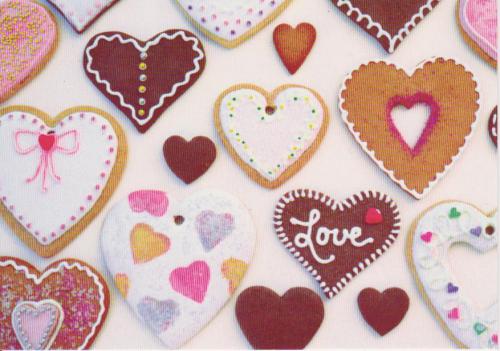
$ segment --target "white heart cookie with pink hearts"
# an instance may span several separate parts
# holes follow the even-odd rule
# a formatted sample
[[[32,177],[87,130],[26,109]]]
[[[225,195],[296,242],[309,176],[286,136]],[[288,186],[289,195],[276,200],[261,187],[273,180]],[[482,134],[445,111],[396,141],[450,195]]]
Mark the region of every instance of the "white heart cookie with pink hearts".
[[[329,122],[329,114],[326,105],[318,93],[306,87],[295,85],[283,85],[270,93],[257,86],[246,84],[240,84],[223,92],[216,103],[215,110],[215,124],[221,138],[233,158],[244,171],[254,180],[261,185],[268,188],[277,188],[300,170],[311,158],[321,143],[326,133]]]
[[[117,205],[108,213],[101,234],[101,247],[105,261],[118,289],[136,314],[162,341],[168,348],[178,348],[199,332],[219,311],[233,294],[243,278],[253,253],[255,242],[255,229],[248,211],[240,201],[228,194],[217,191],[201,191],[178,203],[162,191],[143,190],[131,193],[128,198]]]
[[[54,6],[65,16],[67,20],[75,30],[76,32],[81,33],[85,31],[92,23],[119,0],[46,0]]]
[[[47,257],[53,256],[73,240],[92,220],[110,197],[122,174],[126,156],[126,143],[121,129],[111,116],[102,111],[86,107],[78,107],[62,112],[59,116],[52,118],[40,111],[29,107],[16,106],[0,110],[0,189],[0,213],[15,233],[32,249],[42,256]]]
[[[292,0],[176,0],[186,14],[209,38],[228,48],[232,48],[237,46],[265,27],[276,17],[290,4]]]
[[[496,228],[498,220],[497,211],[490,215],[486,215],[474,206],[461,202],[443,202],[428,209],[419,217],[410,230],[407,248],[408,261],[417,282],[419,289],[433,313],[440,321],[448,335],[459,347],[479,349],[486,348],[498,348],[498,300],[496,300],[485,309],[478,308],[474,300],[475,296],[468,296],[464,292],[464,287],[453,272],[449,259],[449,251],[452,246],[460,244],[465,244],[472,247],[480,253],[486,253],[496,248],[498,243],[498,233]],[[475,287],[479,289],[497,288],[495,282],[491,282],[490,287],[485,286]],[[490,267],[477,267],[477,274]]]

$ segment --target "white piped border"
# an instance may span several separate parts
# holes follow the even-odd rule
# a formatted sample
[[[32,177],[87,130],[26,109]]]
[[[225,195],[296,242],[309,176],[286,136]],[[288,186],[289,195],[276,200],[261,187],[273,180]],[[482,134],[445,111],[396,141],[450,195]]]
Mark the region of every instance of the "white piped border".
[[[120,32],[110,36],[104,35],[100,35],[95,38],[92,44],[85,49],[85,53],[87,60],[86,69],[88,73],[92,74],[97,82],[105,85],[107,93],[119,98],[121,106],[129,109],[132,113],[132,117],[138,124],[142,126],[148,123],[153,117],[155,111],[163,105],[166,98],[171,97],[175,95],[179,87],[183,86],[189,83],[192,75],[200,71],[201,67],[199,62],[205,58],[205,54],[200,47],[200,42],[197,37],[189,35],[184,31],[180,30],[172,34],[164,33],[159,35],[152,40],[147,42],[145,46],[140,46],[136,39],[132,38],[124,39]],[[195,67],[190,71],[186,73],[184,81],[176,83],[172,86],[170,91],[161,96],[158,103],[151,108],[147,117],[143,119],[138,118],[134,107],[130,104],[126,103],[123,95],[119,92],[112,89],[110,82],[101,78],[99,71],[92,69],[93,58],[90,51],[97,47],[100,41],[103,40],[110,42],[117,39],[123,44],[132,43],[137,50],[141,53],[145,53],[150,47],[158,44],[163,39],[172,40],[179,36],[186,42],[193,41],[192,49],[199,54],[193,61]]]
[[[97,320],[93,325],[91,331],[84,341],[82,345],[78,348],[79,350],[86,349],[88,342],[94,337],[97,328],[101,323],[104,315],[106,311],[106,307],[104,301],[106,295],[104,291],[104,287],[101,282],[98,276],[93,273],[88,267],[82,265],[78,262],[69,263],[66,261],[59,262],[57,266],[49,269],[45,271],[39,276],[32,274],[26,266],[20,265],[12,259],[5,260],[0,257],[0,267],[6,267],[11,266],[17,271],[23,272],[26,278],[33,281],[36,285],[40,285],[46,278],[52,274],[60,272],[62,268],[69,270],[76,269],[85,272],[88,277],[93,279],[94,282],[98,287],[100,297],[99,299],[100,309]]]
[[[478,114],[481,105],[480,101],[479,84],[471,70],[464,65],[451,58],[434,57],[420,63],[413,71],[407,71],[395,64],[385,60],[377,61],[370,61],[363,64],[349,74],[344,80],[338,97],[339,101],[338,106],[341,112],[342,119],[365,152],[393,181],[406,191],[419,200],[425,197],[432,189],[447,173],[453,166],[456,161],[460,158],[468,145],[473,135],[478,123]],[[353,73],[357,72],[361,67],[366,66],[372,63],[384,63],[389,66],[394,66],[396,69],[404,71],[407,75],[412,76],[419,70],[429,63],[433,63],[438,60],[453,61],[454,63],[463,67],[465,72],[471,74],[472,79],[476,85],[476,92],[479,97],[476,102],[479,106],[474,115],[475,118],[470,127],[470,133],[464,138],[464,142],[456,154],[452,157],[451,162],[445,165],[443,171],[436,174],[434,180],[430,181],[426,188],[420,193],[415,190],[409,189],[404,180],[396,178],[393,170],[386,168],[382,160],[377,159],[374,151],[368,148],[368,143],[362,140],[360,134],[354,130],[355,125],[348,120],[348,111],[343,108],[345,100],[342,96],[343,92],[347,90],[347,82],[352,80]]]
[[[317,191],[306,189],[298,189],[289,192],[283,195],[276,206],[273,218],[274,227],[278,238],[288,250],[319,283],[321,288],[327,297],[331,299],[336,295],[356,276],[388,250],[397,238],[400,232],[400,214],[396,203],[387,195],[379,192],[369,191],[362,191],[349,197],[342,201],[337,201],[322,193]],[[293,242],[289,240],[287,234],[284,230],[282,220],[283,209],[290,203],[302,198],[307,198],[317,200],[329,206],[332,210],[341,212],[354,206],[362,200],[374,198],[389,204],[393,212],[395,222],[390,233],[382,246],[374,250],[365,260],[360,262],[349,272],[332,286],[327,286],[327,282],[324,281],[312,264],[307,261],[301,254]]]
[[[377,38],[384,36],[389,40],[389,47],[388,52],[393,53],[397,46],[397,44],[402,42],[405,37],[409,35],[410,31],[415,28],[420,21],[424,19],[424,17],[436,7],[440,0],[428,0],[426,4],[420,7],[419,11],[415,14],[412,17],[409,21],[405,23],[404,27],[399,30],[397,34],[393,36],[383,28],[381,24],[377,22],[369,15],[364,13],[358,8],[353,5],[350,0],[336,0],[336,6],[343,12],[345,11],[340,8],[347,5],[348,9],[345,13],[349,18],[354,11],[358,15],[355,20],[359,26],[364,19],[366,19],[368,24],[364,27],[369,31],[372,27],[376,27],[378,31]]]

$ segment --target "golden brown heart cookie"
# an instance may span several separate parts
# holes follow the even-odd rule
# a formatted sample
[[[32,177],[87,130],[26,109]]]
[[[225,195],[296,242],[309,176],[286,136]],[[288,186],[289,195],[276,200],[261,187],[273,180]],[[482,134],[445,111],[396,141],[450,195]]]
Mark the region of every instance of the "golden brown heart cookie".
[[[412,75],[407,74],[404,70],[385,62],[372,62],[362,65],[348,76],[340,93],[339,105],[345,122],[366,153],[398,184],[417,199],[422,199],[445,174],[462,153],[474,129],[479,96],[473,74],[451,59],[436,58],[425,62],[417,68]],[[429,112],[427,121],[415,145],[411,147],[404,138],[394,122],[393,111],[396,107],[412,108],[418,105],[425,105]]]

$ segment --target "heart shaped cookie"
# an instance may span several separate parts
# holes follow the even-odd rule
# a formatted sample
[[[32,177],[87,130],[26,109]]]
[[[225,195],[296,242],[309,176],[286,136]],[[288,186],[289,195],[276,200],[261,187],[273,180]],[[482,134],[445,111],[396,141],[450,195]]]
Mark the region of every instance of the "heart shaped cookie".
[[[2,311],[0,321],[0,348],[13,350],[24,349],[42,350],[47,349],[89,349],[97,336],[106,319],[110,301],[108,288],[105,281],[94,268],[80,261],[72,259],[66,259],[55,262],[48,266],[44,271],[40,272],[30,264],[20,259],[8,257],[0,257],[0,292],[2,292]]]
[[[287,24],[282,24],[275,28],[273,35],[273,41],[276,49],[280,57],[290,74],[295,74],[305,61],[312,49],[316,40],[316,30],[314,26],[308,23],[301,23],[295,28],[294,28]]]
[[[436,58],[425,62],[416,69],[412,75],[408,75],[405,71],[385,62],[371,62],[354,71],[348,76],[340,93],[339,104],[344,121],[362,148],[391,179],[416,198],[421,199],[432,189],[460,157],[472,135],[476,123],[479,95],[473,74],[451,59]],[[419,133],[419,139],[413,147],[409,145],[394,122],[393,111],[400,106],[409,109],[417,105],[424,105],[428,110],[428,117],[424,127]]]
[[[4,165],[0,170],[0,214],[22,241],[38,254],[44,257],[51,257],[60,251],[81,233],[99,212],[111,196],[119,181],[125,165],[127,149],[125,137],[120,127],[111,116],[102,111],[87,107],[76,107],[65,111],[53,118],[38,110],[23,106],[15,106],[0,110],[0,159]]]
[[[234,48],[254,35],[266,26],[280,14],[290,4],[292,0],[177,0],[177,2],[187,16],[206,36],[227,48]]]
[[[358,274],[389,249],[399,234],[400,228],[399,212],[395,203],[387,195],[376,192],[362,192],[347,199],[342,202],[338,202],[322,193],[311,190],[300,189],[285,194],[276,205],[274,216],[274,225],[277,236],[283,244],[298,261],[306,268],[319,283],[326,297],[331,299],[336,295]]]
[[[196,137],[189,141],[179,136],[172,136],[165,141],[163,149],[164,157],[167,164],[174,174],[182,180],[185,184],[190,184],[205,174],[212,165],[215,160],[217,152],[215,144],[209,138],[201,136]]]
[[[328,108],[318,93],[306,87],[295,85],[284,85],[269,93],[257,86],[246,84],[242,84],[233,87],[222,93],[216,103],[215,110],[215,124],[222,141],[232,157],[237,163],[254,181],[267,188],[276,188],[285,182],[300,170],[312,157],[321,143],[327,131],[329,120]]]
[[[37,2],[29,0],[7,0],[0,3],[0,49],[0,104],[8,99],[40,72],[50,59],[57,45],[58,35],[57,24],[52,14],[44,7]]]
[[[255,241],[255,229],[248,211],[239,200],[225,193],[209,190],[196,193],[182,202],[177,202],[161,191],[144,190],[135,192],[111,210],[107,216],[101,233],[101,245],[106,264],[120,291],[138,317],[170,348],[179,348],[211,321],[232,295],[243,278],[253,253]],[[137,242],[134,238],[138,226],[147,227],[149,239]],[[168,249],[159,251],[158,243],[168,243]],[[140,244],[143,259],[137,260],[138,244]],[[144,210],[137,212],[137,205],[140,201]]]
[[[103,14],[119,0],[46,0],[56,7],[59,12],[64,16],[77,33],[83,33],[88,28]]]
[[[490,137],[490,138],[495,145],[496,147],[497,145],[497,140],[498,136],[497,134],[498,114],[498,107],[495,107],[491,113],[489,118],[488,125],[488,129]]]
[[[270,289],[262,286],[255,286],[242,291],[237,300],[235,310],[239,324],[245,336],[254,349],[267,350],[288,350],[303,349],[307,346],[322,324],[324,317],[324,307],[321,298],[312,290],[305,288],[293,288],[287,291],[284,295],[280,296]]]
[[[119,32],[107,32],[96,35],[88,43],[84,53],[84,68],[87,75],[94,85],[123,112],[140,132],[144,133],[156,122],[163,112],[196,82],[204,70],[206,60],[203,45],[195,35],[187,31],[174,29],[163,32],[144,42],[136,39],[127,34]]]
[[[344,13],[354,22],[379,42],[388,53],[393,53],[403,40],[418,23],[437,6],[440,0],[399,0],[396,2],[392,0],[332,0],[335,6]]]
[[[453,201],[438,204],[423,212],[413,224],[408,235],[406,255],[407,253],[408,263],[416,281],[418,287],[425,301],[446,332],[458,347],[479,349],[486,348],[498,348],[498,301],[494,302],[490,307],[481,311],[470,298],[464,294],[452,271],[448,256],[449,248],[457,244],[467,244],[482,254],[497,248],[498,238],[496,227],[498,220],[496,211],[490,215],[485,214],[474,206],[461,202]]]
[[[468,44],[484,59],[495,68],[497,63],[497,0],[459,0],[457,15],[462,35]]]

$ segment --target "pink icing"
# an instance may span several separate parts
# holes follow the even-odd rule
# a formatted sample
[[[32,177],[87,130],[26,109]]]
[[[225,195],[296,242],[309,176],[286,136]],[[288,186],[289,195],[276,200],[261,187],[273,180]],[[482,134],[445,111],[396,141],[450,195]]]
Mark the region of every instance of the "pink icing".
[[[20,327],[28,342],[33,347],[40,344],[44,337],[44,332],[52,328],[51,311],[47,310],[47,311],[42,312],[36,316],[32,314],[24,313],[20,316]],[[48,337],[51,338],[50,334]]]
[[[45,8],[38,4],[29,0],[9,0],[0,2],[0,101],[19,85],[23,83],[43,62],[50,53],[54,45],[57,38],[57,27],[55,22],[50,14]]]
[[[460,9],[460,18],[462,26],[464,30],[474,42],[492,58],[496,60],[497,58],[497,9],[496,0],[461,0]]]
[[[196,302],[201,303],[204,301],[210,278],[210,269],[206,262],[202,261],[196,261],[187,267],[182,267],[174,269],[170,275],[170,283],[173,289],[183,295]]]
[[[169,202],[167,196],[164,192],[158,191],[142,190],[131,193],[128,197],[129,204],[133,212],[141,213],[142,212],[147,212],[153,216],[158,217],[162,217],[167,211]]]

